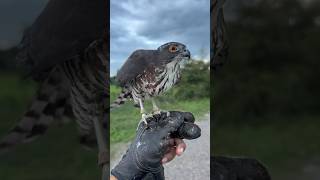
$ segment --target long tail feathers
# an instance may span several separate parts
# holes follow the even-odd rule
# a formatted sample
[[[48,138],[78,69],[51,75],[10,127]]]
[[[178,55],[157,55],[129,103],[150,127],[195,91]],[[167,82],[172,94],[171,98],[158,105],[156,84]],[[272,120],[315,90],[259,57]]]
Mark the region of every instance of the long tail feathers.
[[[122,105],[131,98],[132,98],[131,92],[128,89],[124,88],[117,98],[110,106],[110,110],[112,110],[112,109],[120,107]]]
[[[68,111],[69,103],[69,94],[62,90],[60,86],[57,85],[58,82],[52,79],[56,77],[50,77],[42,83],[36,97],[35,98],[29,108],[25,113],[20,121],[16,124],[14,128],[9,131],[7,135],[0,140],[0,154],[8,151],[17,145],[22,143],[29,142],[39,136],[44,134],[54,119],[60,119],[65,116],[71,117]]]

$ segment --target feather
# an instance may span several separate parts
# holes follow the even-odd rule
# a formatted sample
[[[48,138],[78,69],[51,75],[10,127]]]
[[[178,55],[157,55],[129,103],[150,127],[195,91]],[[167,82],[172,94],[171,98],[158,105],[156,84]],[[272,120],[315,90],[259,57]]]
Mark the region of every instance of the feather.
[[[161,64],[162,62],[157,60],[157,51],[155,50],[135,50],[129,57],[125,63],[118,72],[117,75],[117,79],[120,84],[120,86],[124,86],[135,78],[139,75],[143,73],[147,68],[153,65],[157,66]]]

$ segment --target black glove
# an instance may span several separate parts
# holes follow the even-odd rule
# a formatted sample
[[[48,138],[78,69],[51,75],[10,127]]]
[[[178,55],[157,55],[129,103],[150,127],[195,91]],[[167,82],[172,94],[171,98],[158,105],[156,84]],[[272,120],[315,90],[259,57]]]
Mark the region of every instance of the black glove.
[[[120,180],[134,180],[143,179],[147,175],[153,174],[154,179],[164,179],[163,170],[161,160],[168,149],[170,145],[169,140],[172,138],[180,138],[193,139],[198,138],[201,134],[201,130],[198,126],[194,124],[194,118],[192,114],[188,112],[181,112],[171,111],[168,113],[162,112],[162,113],[146,119],[148,123],[146,126],[143,122],[138,125],[138,127],[135,139],[120,162],[111,172],[111,174]]]

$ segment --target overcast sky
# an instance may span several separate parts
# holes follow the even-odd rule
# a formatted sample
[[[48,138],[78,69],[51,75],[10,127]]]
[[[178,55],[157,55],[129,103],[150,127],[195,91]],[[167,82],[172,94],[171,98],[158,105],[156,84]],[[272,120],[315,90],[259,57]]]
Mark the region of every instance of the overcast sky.
[[[209,30],[210,26],[210,0],[111,0],[111,43],[111,59],[110,63],[111,69],[111,76],[116,74],[117,71],[132,52],[137,49],[154,49],[163,44],[170,41],[176,41],[186,44],[190,51],[193,57],[205,56],[206,59],[209,59],[210,38],[210,34]],[[204,53],[200,53],[202,48]]]
[[[137,49],[155,49],[162,44],[171,41],[176,41],[181,42],[187,45],[193,57],[199,57],[201,48],[205,50],[202,54],[208,61],[209,57],[209,26],[210,13],[209,10],[209,0],[111,0],[111,75],[115,75],[116,72],[131,53]],[[26,27],[30,26],[49,0],[0,0],[0,49],[7,49],[16,45],[21,41],[23,31]]]
[[[24,29],[32,24],[36,17],[37,17],[48,1],[49,0],[0,0],[0,49],[6,49],[16,45],[20,42]]]

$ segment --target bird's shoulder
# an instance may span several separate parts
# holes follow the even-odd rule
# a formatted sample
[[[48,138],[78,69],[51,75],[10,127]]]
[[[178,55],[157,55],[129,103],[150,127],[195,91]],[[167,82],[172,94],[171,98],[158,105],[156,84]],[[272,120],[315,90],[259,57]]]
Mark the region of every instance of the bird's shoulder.
[[[117,79],[120,84],[120,85],[124,86],[129,82],[136,78],[136,77],[144,72],[148,67],[153,66],[157,66],[159,61],[157,59],[157,51],[155,50],[150,50],[138,49],[140,50],[136,50],[131,54],[123,65],[117,73]]]
[[[136,61],[147,60],[145,59],[155,58],[153,57],[157,56],[157,52],[158,51],[154,50],[138,49],[131,53],[132,54],[128,57],[127,61],[132,61],[132,60]]]

